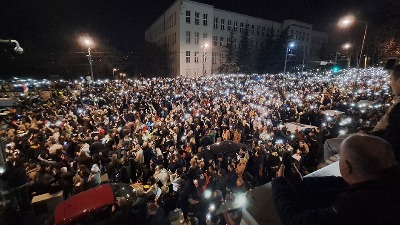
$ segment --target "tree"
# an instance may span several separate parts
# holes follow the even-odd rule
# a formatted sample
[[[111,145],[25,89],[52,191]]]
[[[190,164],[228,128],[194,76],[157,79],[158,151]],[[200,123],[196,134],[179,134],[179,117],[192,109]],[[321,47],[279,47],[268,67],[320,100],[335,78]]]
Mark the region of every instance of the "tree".
[[[256,64],[256,69],[259,74],[270,72],[272,72],[272,66],[274,62],[275,64],[274,58],[275,54],[274,49],[275,51],[275,42],[274,29],[272,28],[268,28],[267,30],[266,37],[262,46],[258,52],[256,60],[257,66]]]
[[[226,54],[226,58],[225,62],[221,65],[219,69],[220,73],[227,73],[225,74],[235,73],[239,72],[239,68],[236,63],[236,53],[235,51],[233,41],[234,43],[234,34],[233,30],[230,31],[230,35],[229,37],[230,41],[227,45],[225,50]]]
[[[236,62],[238,66],[241,73],[247,74],[251,73],[253,69],[252,60],[252,53],[249,35],[248,23],[247,22],[244,31],[241,35],[241,38],[237,55],[237,60]]]

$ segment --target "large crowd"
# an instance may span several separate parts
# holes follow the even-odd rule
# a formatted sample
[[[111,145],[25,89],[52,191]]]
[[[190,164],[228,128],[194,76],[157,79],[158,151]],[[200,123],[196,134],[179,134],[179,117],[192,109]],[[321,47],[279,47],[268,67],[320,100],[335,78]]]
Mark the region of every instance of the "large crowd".
[[[231,193],[244,193],[250,189],[268,182],[275,177],[284,154],[290,152],[300,172],[306,174],[314,171],[324,163],[324,144],[327,139],[354,132],[361,128],[374,126],[384,114],[392,99],[387,78],[387,72],[381,69],[372,68],[364,70],[349,70],[339,74],[323,73],[310,73],[282,75],[223,75],[195,78],[163,78],[128,80],[97,81],[89,84],[72,80],[66,88],[54,90],[49,98],[41,97],[34,88],[20,95],[16,105],[8,109],[8,115],[1,120],[0,132],[9,166],[0,178],[7,181],[11,189],[27,184],[30,197],[48,192],[52,193],[62,190],[65,198],[102,184],[106,173],[108,182],[138,183],[145,187],[145,191],[138,191],[139,198],[134,204],[134,224],[156,224],[160,216],[167,216],[179,207],[183,213],[185,224],[192,217],[197,219],[199,224],[224,222],[223,216],[215,215],[215,211]],[[223,141],[233,141],[242,146],[235,157],[227,157],[222,153],[212,159],[208,153],[210,145]],[[204,193],[209,190],[213,192],[207,204],[203,204]],[[293,130],[288,129],[287,123],[299,125]],[[163,211],[163,215],[154,212],[159,209]],[[332,114],[324,113],[333,110],[338,113]],[[301,125],[307,125],[312,128],[303,129]],[[148,205],[148,212],[142,208]]]

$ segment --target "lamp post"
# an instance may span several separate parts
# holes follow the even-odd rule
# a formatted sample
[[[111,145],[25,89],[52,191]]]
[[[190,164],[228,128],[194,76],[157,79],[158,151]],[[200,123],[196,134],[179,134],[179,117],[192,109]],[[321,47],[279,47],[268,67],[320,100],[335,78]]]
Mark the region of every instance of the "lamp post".
[[[90,67],[91,77],[92,81],[94,81],[93,70],[92,66],[91,49],[92,44],[93,46],[93,42],[90,38],[86,37],[83,37],[85,38],[81,38],[81,41],[82,45],[83,45],[88,48],[88,56],[87,54],[88,58]]]
[[[16,44],[16,48],[15,46],[14,50],[17,54],[21,54],[23,53],[23,49],[20,46],[18,42],[19,41],[14,40],[10,40],[12,39],[8,40],[0,39],[0,43],[7,43],[9,44],[14,43]]]
[[[360,66],[361,57],[363,56],[363,53],[366,36],[368,27],[368,23],[364,21],[358,20],[356,20],[354,16],[350,15],[345,17],[340,20],[339,21],[338,25],[341,27],[347,27],[351,25],[355,22],[359,22],[365,24],[364,34],[363,37],[360,53],[357,59],[357,68],[361,67]]]
[[[351,44],[350,43],[346,43],[341,47],[346,50],[347,67],[347,69],[350,68],[350,60],[348,51],[351,47]]]
[[[288,59],[288,55],[289,49],[294,47],[295,45],[295,43],[294,42],[290,42],[287,46],[285,57],[284,70],[284,72],[282,73],[286,74],[286,68]]]
[[[303,59],[301,73],[302,75],[304,70],[305,64],[305,60],[306,50],[304,50],[303,53]]]
[[[119,70],[114,68],[112,71],[113,77],[114,80],[115,78],[115,71]]]
[[[206,61],[206,48],[208,48],[208,44],[206,43],[200,47],[204,48],[203,49],[203,76],[207,75],[206,74],[206,63],[205,65]]]

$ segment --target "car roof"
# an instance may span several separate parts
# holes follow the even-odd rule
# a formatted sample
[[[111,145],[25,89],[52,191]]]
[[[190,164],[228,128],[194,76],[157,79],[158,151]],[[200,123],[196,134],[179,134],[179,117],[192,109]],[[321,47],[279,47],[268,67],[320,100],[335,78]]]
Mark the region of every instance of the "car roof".
[[[105,184],[99,186],[80,193],[62,202],[57,205],[54,214],[55,224],[60,225],[64,225],[69,223],[96,209],[98,209],[110,204],[115,201],[113,192],[110,184]]]

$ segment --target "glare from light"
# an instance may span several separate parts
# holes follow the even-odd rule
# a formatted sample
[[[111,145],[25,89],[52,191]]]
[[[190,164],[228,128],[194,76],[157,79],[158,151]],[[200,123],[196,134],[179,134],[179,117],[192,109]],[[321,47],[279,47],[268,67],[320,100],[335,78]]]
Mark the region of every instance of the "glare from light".
[[[213,204],[211,204],[209,208],[210,211],[214,211],[215,209],[215,205]]]
[[[355,19],[356,18],[352,15],[348,15],[350,16],[342,17],[344,18],[340,19],[338,24],[339,26],[345,28],[343,27],[347,27],[354,23]]]
[[[346,43],[343,45],[343,49],[347,49],[351,48],[351,44],[350,43]]]
[[[212,196],[212,192],[209,190],[205,190],[204,193],[204,197],[207,199],[211,197]]]
[[[246,205],[247,201],[246,197],[243,193],[243,195],[240,195],[236,197],[235,202],[239,204],[241,207]]]

